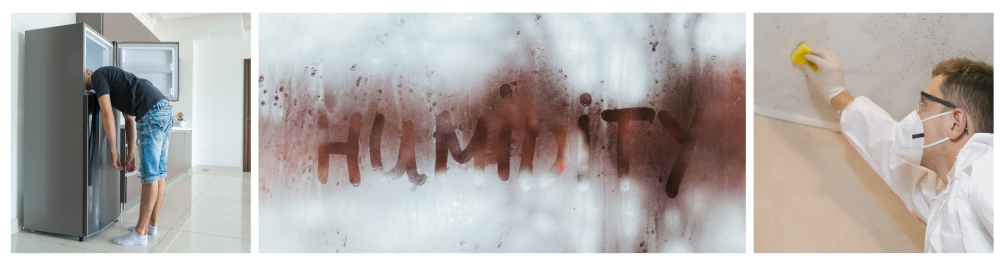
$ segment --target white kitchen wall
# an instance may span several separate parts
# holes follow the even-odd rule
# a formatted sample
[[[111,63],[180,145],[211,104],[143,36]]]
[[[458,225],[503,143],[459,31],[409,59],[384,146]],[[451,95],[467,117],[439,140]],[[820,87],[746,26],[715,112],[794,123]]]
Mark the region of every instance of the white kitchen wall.
[[[175,115],[175,126],[181,126],[176,120],[177,113],[184,113],[186,124],[184,127],[190,128],[192,123],[191,117],[193,117],[193,90],[196,70],[194,62],[195,60],[194,55],[197,49],[194,40],[183,40],[179,42],[179,100],[170,103]]]
[[[19,14],[13,13],[11,19],[11,96],[3,100],[10,100],[11,138],[10,145],[11,159],[10,164],[11,176],[11,234],[19,231],[21,226],[19,222],[23,215],[23,194],[20,180],[24,177],[19,159],[24,147],[19,144],[21,137],[25,133],[21,129],[24,117],[23,108],[20,104],[25,84],[21,81],[25,78],[23,73],[25,56],[24,49],[24,35],[26,30],[30,30],[76,23],[76,13]]]
[[[993,14],[754,14],[754,73],[755,113],[815,126],[839,130],[837,113],[818,92],[807,88],[804,75],[791,64],[790,54],[801,41],[813,47],[834,51],[844,65],[846,89],[854,96],[867,96],[898,120],[914,109],[919,98],[919,91],[924,89],[932,78],[931,71],[938,62],[955,57],[965,57],[993,65]]]
[[[196,50],[194,68],[200,71],[194,81],[194,112],[193,116],[194,136],[193,148],[194,165],[208,165],[238,167],[242,166],[243,86],[243,60],[250,57],[250,40],[195,40]]]

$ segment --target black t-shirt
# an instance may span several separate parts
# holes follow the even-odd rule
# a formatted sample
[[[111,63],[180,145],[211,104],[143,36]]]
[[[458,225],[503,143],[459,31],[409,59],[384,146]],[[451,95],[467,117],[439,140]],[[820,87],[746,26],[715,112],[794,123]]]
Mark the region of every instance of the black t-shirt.
[[[129,116],[135,116],[136,121],[140,120],[156,103],[167,98],[150,82],[145,79],[137,77],[133,74],[113,66],[107,66],[99,68],[92,73],[91,80],[94,90],[98,97],[109,94],[112,107]]]

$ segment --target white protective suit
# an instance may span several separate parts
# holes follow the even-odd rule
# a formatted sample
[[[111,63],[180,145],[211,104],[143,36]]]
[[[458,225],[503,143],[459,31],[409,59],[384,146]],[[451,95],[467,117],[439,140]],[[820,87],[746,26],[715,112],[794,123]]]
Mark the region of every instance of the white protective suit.
[[[956,160],[947,177],[950,183],[946,185],[929,169],[905,162],[896,155],[895,130],[899,122],[892,119],[890,115],[866,97],[862,96],[857,98],[842,111],[840,121],[844,136],[869,165],[901,200],[913,216],[927,225],[925,236],[925,252],[993,252],[993,134],[976,132],[960,151]]]

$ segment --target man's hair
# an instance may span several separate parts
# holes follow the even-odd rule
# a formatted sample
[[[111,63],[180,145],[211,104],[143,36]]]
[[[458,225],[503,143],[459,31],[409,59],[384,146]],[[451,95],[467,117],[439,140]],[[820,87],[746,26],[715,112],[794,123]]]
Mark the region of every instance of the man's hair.
[[[967,122],[975,122],[975,133],[993,133],[993,67],[979,61],[974,61],[964,58],[953,58],[940,62],[933,70],[933,77],[944,75],[945,79],[941,89],[945,99],[965,110],[971,116]]]

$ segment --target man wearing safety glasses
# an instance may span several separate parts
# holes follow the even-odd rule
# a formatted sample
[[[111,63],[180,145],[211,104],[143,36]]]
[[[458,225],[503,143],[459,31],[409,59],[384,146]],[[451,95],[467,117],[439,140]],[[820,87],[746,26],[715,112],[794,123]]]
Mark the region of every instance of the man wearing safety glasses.
[[[863,158],[902,201],[911,214],[927,225],[925,236],[925,252],[993,252],[993,68],[985,63],[961,58],[942,61],[932,71],[933,79],[923,91],[916,110],[897,123],[888,113],[863,95],[855,99],[845,90],[843,69],[839,59],[833,52],[815,49],[813,53],[804,57],[819,67],[816,71],[806,65],[798,65],[808,79],[841,114],[840,119],[843,135]]]

